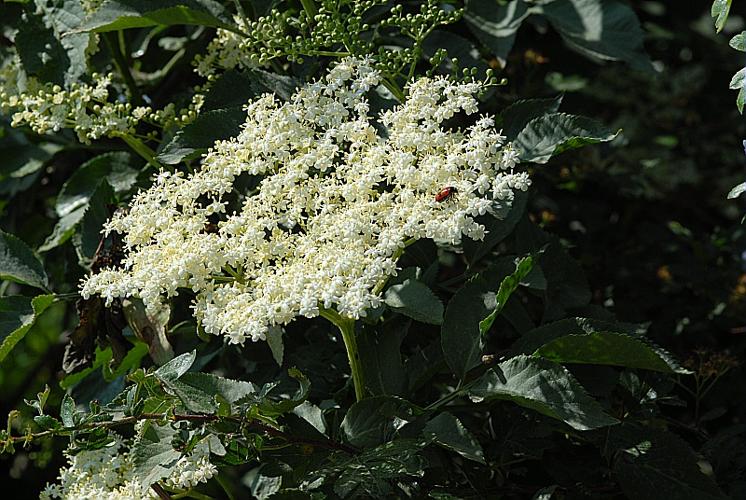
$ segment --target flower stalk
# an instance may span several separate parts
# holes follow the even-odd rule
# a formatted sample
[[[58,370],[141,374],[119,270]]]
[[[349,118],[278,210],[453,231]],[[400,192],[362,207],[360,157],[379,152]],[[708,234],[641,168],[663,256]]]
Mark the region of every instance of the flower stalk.
[[[355,335],[355,319],[344,317],[334,310],[328,309],[321,309],[320,314],[336,326],[340,331],[346,350],[351,371],[355,393],[356,401],[362,400],[365,396],[365,385],[364,374]]]

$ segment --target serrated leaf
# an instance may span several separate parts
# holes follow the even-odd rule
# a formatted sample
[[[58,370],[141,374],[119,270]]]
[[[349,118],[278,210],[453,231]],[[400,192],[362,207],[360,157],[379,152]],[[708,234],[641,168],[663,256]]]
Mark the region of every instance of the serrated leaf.
[[[488,284],[478,276],[473,278],[452,297],[446,308],[444,319],[441,329],[441,344],[445,360],[452,372],[463,380],[468,371],[478,365],[481,361],[484,340],[480,330],[479,324],[490,312],[485,302],[485,296],[490,290]]]
[[[436,443],[447,449],[451,450],[470,460],[485,464],[484,453],[481,446],[474,436],[465,428],[459,419],[449,413],[444,412],[427,422],[423,431],[423,435],[430,438]]]
[[[717,32],[719,33],[724,27],[728,17],[731,6],[732,0],[714,0],[711,9],[711,15],[714,19],[714,24]]]
[[[513,141],[531,120],[547,114],[559,112],[558,111],[563,99],[562,95],[555,98],[518,100],[503,110],[501,114],[502,122],[502,134],[505,135],[508,141]]]
[[[567,150],[601,142],[608,142],[615,138],[617,134],[598,122],[589,118],[561,113],[550,113],[531,120],[518,135],[513,143],[519,152],[519,157],[523,162],[545,163],[553,156]]]
[[[63,427],[60,421],[53,417],[49,415],[39,415],[34,417],[34,422],[39,426],[42,431],[51,430],[53,431],[61,429]]]
[[[598,403],[588,395],[584,389],[566,369],[560,365],[544,359],[521,355],[500,363],[497,368],[489,370],[470,387],[469,394],[478,400],[502,399],[510,401],[566,423],[577,430],[587,430],[616,424],[617,420],[606,414]]]
[[[616,0],[568,0],[564,1],[550,2],[541,7],[546,18],[559,33],[570,48],[594,60],[625,61],[634,68],[651,72],[653,67],[643,45],[644,33],[635,12],[628,6]]]
[[[88,17],[78,31],[106,32],[134,28],[142,28],[160,25],[198,25],[221,28],[231,31],[238,30],[231,22],[229,15],[219,2],[212,0],[161,0],[154,2],[147,0],[109,0],[104,3],[92,14]]]
[[[513,353],[532,354],[563,363],[577,363],[621,366],[673,373],[687,373],[670,354],[631,329],[612,323],[582,318],[562,320],[542,326],[526,333],[513,345]]]
[[[48,278],[42,264],[32,251],[22,240],[11,234],[0,231],[0,280],[6,280],[28,285],[47,290],[48,282]]]
[[[357,402],[350,407],[341,423],[341,430],[348,442],[354,446],[369,447],[378,445],[392,439],[399,428],[408,421],[413,419],[420,411],[415,405],[401,398],[393,396],[374,396]]]
[[[514,291],[518,288],[522,281],[533,269],[533,258],[529,256],[521,259],[516,265],[515,271],[502,280],[495,298],[496,304],[492,312],[479,323],[479,328],[480,334],[484,335],[488,331]]]
[[[413,279],[407,279],[402,283],[390,286],[386,291],[384,295],[384,302],[393,310],[421,322],[430,324],[439,325],[443,323],[443,305],[428,286],[421,282]]]
[[[185,353],[176,357],[156,370],[154,374],[157,378],[163,381],[173,381],[178,379],[187,372],[192,365],[193,365],[196,358],[196,351],[192,350],[191,352]]]
[[[517,31],[523,22],[532,12],[529,8],[528,4],[522,1],[516,1],[510,2],[505,5],[497,5],[493,0],[466,0],[464,17],[470,30],[477,38],[483,44],[492,51],[502,66],[504,66],[508,55],[513,46]]]
[[[31,299],[21,296],[0,297],[0,362],[8,355],[15,346],[27,333],[35,321],[54,301],[54,295],[42,295]]]

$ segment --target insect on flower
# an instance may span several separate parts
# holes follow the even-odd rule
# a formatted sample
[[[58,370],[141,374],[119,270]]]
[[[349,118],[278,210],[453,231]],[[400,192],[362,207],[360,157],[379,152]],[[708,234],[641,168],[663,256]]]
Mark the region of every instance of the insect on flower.
[[[451,186],[447,186],[442,189],[436,194],[435,199],[436,202],[443,202],[447,200],[453,196],[457,192],[456,188]]]

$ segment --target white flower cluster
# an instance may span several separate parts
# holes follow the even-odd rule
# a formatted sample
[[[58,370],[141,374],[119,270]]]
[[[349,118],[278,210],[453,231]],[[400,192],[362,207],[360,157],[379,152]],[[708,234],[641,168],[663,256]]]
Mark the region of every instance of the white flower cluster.
[[[41,83],[33,77],[23,78],[20,73],[20,64],[16,58],[0,70],[0,113],[12,115],[11,126],[27,125],[38,134],[56,132],[66,128],[73,129],[81,142],[86,143],[105,137],[115,137],[135,134],[135,128],[142,121],[165,127],[182,126],[195,119],[204,100],[204,95],[197,93],[188,108],[177,112],[173,103],[162,110],[154,110],[148,106],[134,106],[127,102],[110,102],[110,88],[113,75],[92,74],[92,84],[73,83],[68,90],[56,85]]]
[[[422,238],[457,245],[463,236],[481,240],[486,230],[473,219],[513,200],[513,189],[526,190],[530,182],[526,173],[513,173],[518,155],[495,129],[492,118],[480,117],[466,130],[450,128],[444,123],[459,113],[475,114],[480,83],[454,83],[445,78],[421,78],[409,86],[407,101],[373,119],[365,96],[381,78],[368,60],[344,59],[322,79],[299,89],[288,103],[280,103],[270,94],[247,104],[247,119],[238,137],[216,143],[193,174],[161,172],[150,189],[137,195],[127,212],[118,213],[105,228],[122,234],[128,253],[121,269],[108,269],[90,277],[81,287],[84,298],[98,293],[109,301],[116,297],[138,296],[151,308],[183,287],[196,292],[195,313],[208,333],[226,335],[231,343],[263,339],[270,326],[286,324],[298,316],[316,317],[322,308],[334,308],[345,317],[358,318],[380,303],[380,287],[396,270],[396,261],[407,243]],[[255,191],[239,193],[233,183],[242,173],[259,177]],[[230,201],[240,208],[234,211],[227,208]]]
[[[147,484],[143,485],[139,478],[135,476],[133,458],[130,453],[122,450],[125,446],[121,438],[112,432],[113,441],[100,449],[82,451],[76,454],[66,453],[69,466],[60,470],[57,483],[47,485],[40,495],[41,500],[59,499],[72,500],[136,500],[155,499],[159,497]],[[170,475],[162,480],[165,485],[175,490],[186,490],[207,481],[217,473],[217,468],[209,462],[209,447],[205,444],[198,444],[192,452],[182,456],[174,466]]]

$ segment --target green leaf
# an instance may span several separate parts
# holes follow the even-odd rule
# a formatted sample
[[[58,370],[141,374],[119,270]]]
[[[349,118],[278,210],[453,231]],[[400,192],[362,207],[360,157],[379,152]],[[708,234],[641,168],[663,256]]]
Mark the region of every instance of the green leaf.
[[[235,136],[239,130],[246,117],[245,112],[239,108],[232,108],[207,111],[201,112],[197,119],[180,130],[156,158],[166,164],[172,165],[177,164],[186,159],[193,159],[199,156],[210,147],[214,145],[215,141],[229,138]]]
[[[746,191],[746,182],[737,185],[732,188],[729,192],[727,196],[728,199],[734,199],[738,197],[744,192]]]
[[[674,499],[689,500],[724,500],[728,498],[718,488],[712,478],[704,474],[699,464],[701,460],[686,442],[674,434],[666,431],[635,425],[626,425],[619,428],[612,429],[604,448],[614,454],[613,473],[626,497],[642,500]]]
[[[80,222],[83,218],[87,209],[87,205],[74,210],[60,218],[54,228],[52,234],[48,236],[44,243],[38,249],[39,252],[46,252],[63,244],[73,237]]]
[[[513,352],[520,354],[532,354],[563,363],[599,364],[604,365],[621,366],[673,373],[687,373],[670,354],[630,328],[612,323],[582,318],[572,318],[546,324],[525,334],[513,345]]]
[[[737,106],[740,113],[743,113],[744,103],[746,99],[746,68],[742,68],[733,76],[729,86],[730,89],[735,90],[739,90],[739,93],[737,97]]]
[[[133,28],[142,28],[160,25],[199,25],[211,27],[217,27],[233,31],[238,30],[231,22],[229,15],[219,2],[212,0],[160,0],[156,3],[149,0],[108,0],[99,7],[83,24],[77,31],[107,32]]]
[[[501,115],[502,121],[502,134],[505,135],[508,141],[512,141],[516,139],[519,134],[528,124],[531,120],[548,114],[557,112],[563,99],[562,95],[555,98],[518,100],[503,110]]]
[[[112,188],[106,180],[102,180],[90,199],[84,215],[81,219],[79,232],[75,235],[73,240],[81,262],[87,266],[94,258],[103,237],[102,232],[104,224],[110,217],[109,205],[113,204],[114,198],[114,193]]]
[[[150,489],[150,485],[161,479],[169,476],[172,472],[181,455],[179,451],[175,450],[172,444],[172,439],[176,431],[167,426],[162,427],[151,425],[140,440],[136,441],[130,450],[134,462],[133,477],[137,477],[141,485],[143,494]]]
[[[65,394],[62,401],[60,411],[60,416],[64,427],[68,428],[75,427],[76,423],[76,416],[77,412],[74,400],[69,394]]]
[[[350,407],[341,423],[341,430],[347,441],[354,446],[367,447],[372,447],[393,439],[398,428],[397,423],[410,421],[419,413],[419,409],[413,404],[401,398],[393,396],[374,396],[357,402]]]
[[[176,357],[156,370],[154,374],[160,381],[173,381],[178,379],[187,372],[192,365],[193,365],[196,358],[196,350],[194,350]]]
[[[59,216],[63,217],[87,205],[100,184],[104,180],[109,183],[116,193],[126,192],[134,186],[137,180],[138,171],[130,166],[131,156],[125,152],[112,152],[97,156],[81,165],[63,185],[56,200],[55,209]]]
[[[248,395],[256,392],[256,386],[248,382],[228,379],[208,373],[191,372],[183,374],[178,380],[163,379],[165,389],[179,398],[187,409],[191,411],[205,413],[214,413],[218,406],[215,397],[219,396],[229,403],[234,403]]]
[[[475,400],[489,400],[498,399],[507,400],[564,422],[578,430],[587,430],[616,424],[617,420],[607,415],[598,403],[587,394],[583,388],[565,368],[548,360],[521,355],[503,362],[494,369],[490,369],[471,386],[469,393]]]
[[[739,51],[746,52],[746,31],[742,31],[741,33],[736,35],[731,38],[729,45],[734,49]]]
[[[483,337],[480,331],[480,322],[491,312],[485,302],[490,290],[488,284],[479,276],[473,278],[452,297],[446,308],[444,320],[441,329],[441,344],[445,360],[453,373],[463,380],[469,370],[480,364],[483,347]]]
[[[472,434],[468,431],[458,419],[450,413],[444,412],[435,417],[426,424],[422,434],[445,448],[456,452],[467,459],[475,461],[479,463],[486,464],[482,447]]]
[[[22,296],[16,296],[0,297],[0,362],[6,357],[15,346],[28,332],[35,321],[54,301],[54,295],[41,295],[32,299]]]
[[[484,335],[488,331],[514,291],[517,289],[523,279],[530,273],[533,268],[533,258],[529,256],[521,259],[517,264],[514,272],[502,280],[495,298],[496,304],[493,311],[479,323],[479,328],[480,334]]]
[[[561,113],[550,113],[531,120],[515,139],[514,144],[519,152],[520,159],[525,162],[545,163],[553,156],[567,150],[601,142],[608,142],[615,138],[617,134],[598,122],[589,118]]]
[[[548,21],[559,33],[570,48],[594,60],[625,61],[634,68],[646,71],[653,71],[653,66],[644,48],[643,41],[644,33],[633,10],[625,4],[615,0],[566,0],[547,3],[541,8]]]
[[[341,460],[326,468],[314,472],[314,479],[336,478],[334,485],[334,493],[342,498],[396,498],[391,482],[399,480],[406,484],[412,482],[410,478],[423,476],[427,462],[422,455],[423,444],[421,440],[407,439],[401,439],[386,443],[357,455]]]
[[[55,3],[40,1],[36,1],[37,11],[24,13],[15,40],[15,44],[25,72],[29,75],[37,76],[40,80],[61,85],[68,85],[79,80],[87,71],[87,53],[91,39],[88,34],[80,33],[67,36],[62,35],[78,27],[85,14],[79,0],[63,0]]]
[[[264,415],[271,416],[281,415],[289,412],[307,400],[310,388],[310,382],[308,378],[295,367],[288,369],[288,374],[299,383],[298,389],[294,395],[278,401],[267,398],[263,398],[257,402],[257,406]]]
[[[374,326],[365,324],[356,333],[359,354],[365,381],[366,390],[373,395],[402,395],[406,392],[407,376],[404,367],[401,350],[401,345],[411,323],[409,319],[400,317]]]
[[[479,41],[492,51],[502,66],[505,66],[508,55],[513,46],[517,31],[523,22],[532,12],[524,1],[513,1],[503,5],[498,5],[492,0],[466,0],[464,17],[469,28]]]
[[[6,280],[24,284],[47,290],[48,284],[48,278],[42,264],[32,251],[22,240],[11,234],[0,231],[0,280]]]
[[[390,286],[386,291],[384,295],[384,302],[394,311],[405,315],[411,318],[424,323],[439,325],[443,323],[443,305],[427,285],[417,280],[411,279],[407,279],[402,283]]]
[[[281,367],[283,362],[284,354],[283,332],[284,333],[283,328],[275,325],[271,325],[266,335],[266,341],[271,350],[272,356],[276,363]]]
[[[716,20],[714,22],[717,33],[720,33],[724,27],[728,17],[731,6],[732,0],[714,0],[711,9],[711,16]]]

